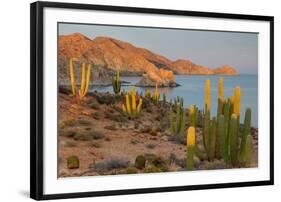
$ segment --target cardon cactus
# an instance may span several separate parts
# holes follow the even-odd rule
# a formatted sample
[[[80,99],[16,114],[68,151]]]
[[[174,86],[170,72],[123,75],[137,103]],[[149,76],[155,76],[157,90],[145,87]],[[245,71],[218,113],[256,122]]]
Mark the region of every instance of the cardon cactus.
[[[138,116],[140,114],[142,105],[142,98],[139,98],[139,100],[137,104],[136,98],[136,94],[134,92],[130,92],[132,93],[126,94],[125,99],[125,104],[122,105],[122,109],[123,113],[130,117],[131,118]]]
[[[187,138],[187,144],[186,142],[187,146],[186,159],[186,169],[188,170],[192,170],[194,165],[193,160],[193,159],[195,152],[195,146],[196,142],[195,137],[196,133],[195,135],[195,128],[191,126],[192,127],[189,127],[187,131],[187,135],[186,140]]]
[[[115,94],[119,94],[121,89],[121,83],[119,70],[117,70],[117,72],[116,76],[112,77],[112,83],[113,89]]]
[[[170,127],[172,134],[179,137],[177,138],[181,141],[183,139],[185,128],[186,116],[185,111],[183,107],[182,108],[179,102],[176,107],[176,113],[173,112],[172,108],[170,108],[169,117],[170,123]]]
[[[151,98],[151,94],[149,90],[147,88],[145,91],[145,98],[151,99],[149,98]]]
[[[237,121],[238,123],[237,115],[232,113],[231,118],[229,129],[230,148],[230,159],[233,166],[237,165],[238,159],[238,135],[237,137],[238,131],[238,126]]]
[[[79,97],[80,99],[84,97],[87,94],[90,80],[91,74],[91,66],[92,65],[88,64],[87,69],[87,74],[85,74],[85,63],[82,63],[81,75],[81,79],[80,90],[78,91]],[[76,91],[76,83],[75,79],[74,70],[73,61],[77,61],[77,59],[71,57],[69,65],[70,73],[70,77],[72,89],[72,95],[75,96],[77,95]]]
[[[211,122],[211,127],[209,141],[209,157],[210,161],[213,161],[215,157],[216,141],[216,119],[214,116]]]
[[[251,128],[251,109],[249,108],[247,108],[245,114],[243,130],[241,142],[240,151],[240,155],[242,159],[245,157],[246,147],[246,143],[248,136],[249,134],[250,136]]]
[[[158,85],[156,82],[155,87],[155,89],[153,95],[152,96],[152,100],[155,105],[157,105],[158,104],[160,99],[160,95],[158,91]]]
[[[216,157],[219,158],[221,157],[220,146],[221,148],[220,136],[222,135],[221,132],[223,132],[219,130],[221,122],[219,121],[219,117],[223,112],[223,78],[219,78],[218,83],[218,97],[217,114],[217,124],[216,141]]]

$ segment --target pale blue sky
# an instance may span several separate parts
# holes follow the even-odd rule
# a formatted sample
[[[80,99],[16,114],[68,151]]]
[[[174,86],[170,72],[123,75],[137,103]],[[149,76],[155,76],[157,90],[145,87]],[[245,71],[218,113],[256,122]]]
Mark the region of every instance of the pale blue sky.
[[[95,25],[73,24],[65,24],[59,23],[59,35],[66,35],[78,32],[92,39],[98,36],[103,36],[110,37],[131,43],[135,46],[145,48],[164,56],[172,60],[183,59],[190,59],[193,63],[206,66],[213,68],[226,64],[234,67],[241,73],[246,73],[257,74],[258,62],[258,33],[244,33],[224,32],[189,30],[170,29],[150,28],[145,28]]]

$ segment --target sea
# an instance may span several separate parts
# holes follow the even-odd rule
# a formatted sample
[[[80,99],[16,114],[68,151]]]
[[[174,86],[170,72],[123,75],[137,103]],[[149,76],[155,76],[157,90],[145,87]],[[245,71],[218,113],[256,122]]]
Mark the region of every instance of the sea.
[[[217,100],[218,92],[217,88],[218,84],[218,79],[223,77],[224,81],[224,97],[228,97],[232,95],[235,87],[239,85],[241,89],[241,93],[240,120],[242,124],[244,121],[244,115],[246,108],[251,108],[252,112],[252,126],[258,128],[258,75],[243,74],[238,76],[218,76],[214,75],[210,76],[188,75],[175,75],[175,80],[180,86],[173,88],[158,88],[162,99],[162,93],[165,92],[168,100],[172,99],[178,96],[184,98],[184,106],[188,108],[191,104],[195,104],[199,109],[204,109],[205,89],[205,83],[206,79],[210,79],[211,83],[211,112],[212,116],[215,116],[217,111]],[[131,76],[129,77],[121,77],[121,80],[124,81],[130,82],[129,84],[122,86],[122,90],[130,90],[133,84],[137,83],[142,77],[136,76]],[[93,86],[89,91],[108,92],[113,92],[112,86]],[[146,87],[135,87],[139,93],[143,92],[144,94]],[[153,88],[147,88],[151,91],[153,91]]]

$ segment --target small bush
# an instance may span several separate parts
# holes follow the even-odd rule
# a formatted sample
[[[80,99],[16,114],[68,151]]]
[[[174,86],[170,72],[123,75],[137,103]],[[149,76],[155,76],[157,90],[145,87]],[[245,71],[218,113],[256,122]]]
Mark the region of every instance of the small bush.
[[[161,170],[155,166],[151,165],[149,166],[144,169],[144,173],[152,173],[161,172]]]
[[[94,102],[90,104],[90,107],[95,110],[99,110],[100,109],[100,105],[98,103]]]
[[[146,162],[146,158],[142,155],[138,155],[135,160],[135,167],[139,169],[143,169],[145,166]]]
[[[97,142],[91,141],[93,142],[90,142],[88,146],[97,148],[101,148],[102,145],[98,142]]]
[[[105,129],[115,131],[116,129],[116,127],[114,123],[113,125],[109,125],[104,127]]]
[[[93,118],[97,120],[100,120],[103,116],[103,114],[102,113],[97,111],[98,112],[94,112],[92,115]]]
[[[98,131],[97,131],[91,130],[93,131],[89,131],[81,132],[75,135],[74,138],[75,140],[88,141],[94,139],[95,139],[95,140],[104,138],[104,134]]]
[[[150,143],[145,146],[149,149],[153,149],[157,146],[155,144],[151,143]]]
[[[76,120],[73,118],[69,118],[71,119],[68,119],[64,121],[63,122],[64,125],[67,126],[74,126],[76,124]]]
[[[120,170],[120,174],[134,174],[138,173],[138,169],[134,167],[131,166],[127,168],[121,171]]]
[[[113,169],[117,169],[124,168],[128,167],[129,163],[129,161],[125,159],[117,158],[111,158],[113,159],[106,160],[95,164],[94,167],[95,171],[101,172],[103,171],[107,171]]]
[[[92,122],[86,119],[78,119],[78,123],[82,125],[92,125]]]
[[[64,146],[67,147],[76,147],[77,145],[78,144],[74,141],[66,141]]]
[[[71,156],[67,158],[67,168],[70,169],[75,169],[79,168],[79,158],[76,156]]]
[[[69,137],[73,137],[78,133],[76,131],[72,130],[68,130],[61,132],[62,137],[63,136]]]

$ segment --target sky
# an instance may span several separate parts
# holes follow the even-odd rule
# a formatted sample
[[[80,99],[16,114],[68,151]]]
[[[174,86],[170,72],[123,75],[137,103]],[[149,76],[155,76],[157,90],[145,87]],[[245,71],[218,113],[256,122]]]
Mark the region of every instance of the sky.
[[[59,35],[66,35],[79,32],[91,39],[99,36],[110,37],[133,44],[134,46],[148,49],[157,54],[162,55],[171,60],[184,59],[189,59],[194,63],[200,65],[207,66],[210,68],[215,68],[226,64],[232,66],[241,74],[257,74],[258,70],[258,33],[252,33],[224,32],[202,30],[172,29],[137,27],[114,26],[106,25],[73,24],[64,23],[59,23]]]

